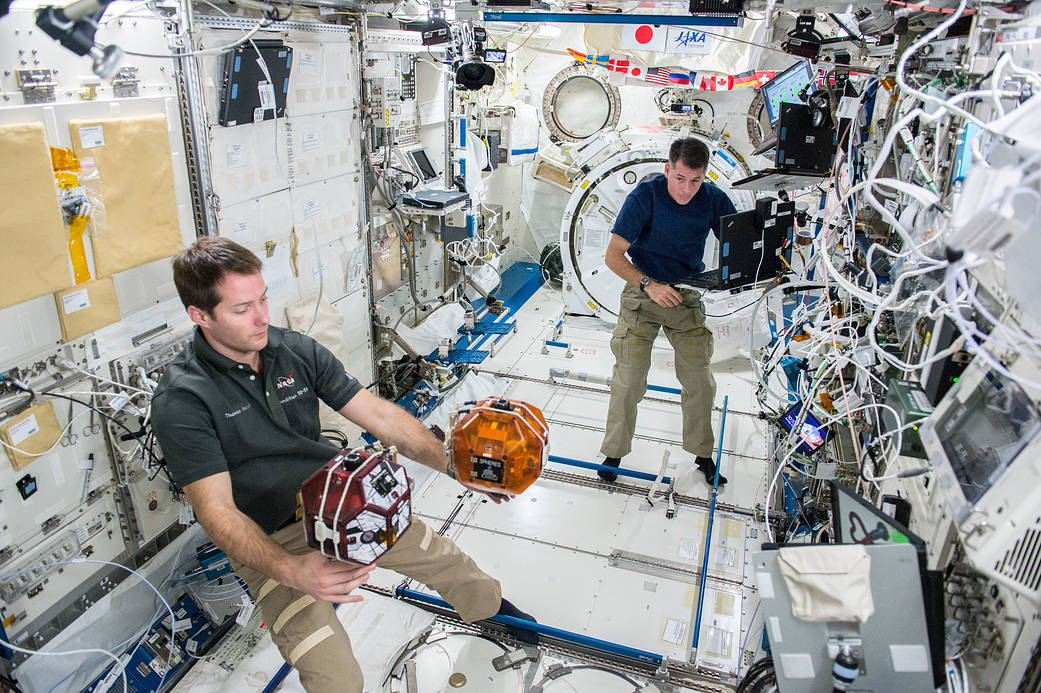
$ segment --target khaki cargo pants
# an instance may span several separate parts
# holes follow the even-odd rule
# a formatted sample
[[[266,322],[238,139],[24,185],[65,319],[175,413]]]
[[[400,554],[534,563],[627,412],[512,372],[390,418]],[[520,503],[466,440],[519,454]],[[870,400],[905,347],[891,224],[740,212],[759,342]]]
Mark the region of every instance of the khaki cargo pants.
[[[361,693],[363,689],[363,674],[354,656],[348,635],[336,615],[331,603],[318,601],[307,594],[287,587],[250,568],[233,561],[231,566],[245,580],[269,627],[271,637],[284,659],[298,670],[303,688],[310,693]],[[415,579],[440,593],[467,622],[488,618],[498,611],[501,600],[500,582],[486,574],[450,540],[437,534],[415,516],[411,525],[392,548],[376,562],[379,567],[389,569]],[[314,550],[307,544],[302,523],[298,522],[275,532],[271,538],[291,554],[301,554]],[[378,687],[381,682],[370,682],[370,688]]]
[[[629,453],[636,425],[637,405],[645,395],[653,345],[659,329],[663,329],[675,352],[675,373],[682,387],[681,403],[683,422],[682,438],[684,450],[698,456],[711,458],[714,451],[714,435],[711,423],[711,415],[715,393],[715,381],[709,367],[713,348],[713,336],[705,326],[705,317],[700,292],[693,289],[677,289],[683,298],[682,304],[669,308],[662,307],[637,287],[626,285],[622,292],[618,323],[610,342],[615,358],[605,436],[600,450],[605,456],[620,458]]]

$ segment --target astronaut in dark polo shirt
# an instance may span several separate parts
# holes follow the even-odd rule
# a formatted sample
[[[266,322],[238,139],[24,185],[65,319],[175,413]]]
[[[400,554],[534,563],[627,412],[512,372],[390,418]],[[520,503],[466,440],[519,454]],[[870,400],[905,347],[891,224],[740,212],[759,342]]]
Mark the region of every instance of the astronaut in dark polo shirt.
[[[363,691],[362,672],[331,604],[361,601],[351,592],[366,581],[372,569],[330,559],[308,547],[300,521],[293,522],[299,485],[340,450],[320,435],[319,400],[408,457],[441,472],[450,473],[442,445],[414,416],[361,388],[332,353],[307,336],[270,325],[261,262],[251,251],[225,238],[201,238],[174,258],[174,281],[191,320],[197,325],[193,343],[165,370],[152,404],[152,423],[173,479],[182,487],[207,534],[229,557],[271,626],[271,636],[286,661],[299,670],[301,682],[308,692]],[[499,582],[482,571],[455,545],[414,516],[410,527],[377,563],[381,567],[398,571],[438,591],[468,623],[500,613],[530,619],[502,597]]]

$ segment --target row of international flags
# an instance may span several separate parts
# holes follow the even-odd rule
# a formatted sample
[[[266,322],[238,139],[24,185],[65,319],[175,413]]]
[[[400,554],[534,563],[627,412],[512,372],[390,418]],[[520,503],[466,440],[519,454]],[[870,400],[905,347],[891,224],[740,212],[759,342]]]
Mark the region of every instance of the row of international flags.
[[[627,84],[639,84],[684,87],[705,91],[726,91],[744,87],[758,88],[776,76],[776,71],[770,70],[748,71],[735,75],[679,71],[664,67],[649,68],[634,60],[611,57],[607,55],[584,54],[572,49],[567,49],[568,53],[579,63],[601,67],[622,77]],[[823,88],[826,80],[835,83],[834,73],[827,77],[825,71],[820,71],[817,78],[817,86]]]
[[[693,71],[678,71],[663,67],[647,67],[637,61],[626,58],[613,58],[607,55],[584,54],[572,49],[567,49],[569,53],[577,62],[604,68],[625,78],[626,83],[684,87],[707,91],[724,91],[751,86],[757,88],[774,77],[777,72],[770,70],[748,71],[735,75],[712,73],[700,73]]]

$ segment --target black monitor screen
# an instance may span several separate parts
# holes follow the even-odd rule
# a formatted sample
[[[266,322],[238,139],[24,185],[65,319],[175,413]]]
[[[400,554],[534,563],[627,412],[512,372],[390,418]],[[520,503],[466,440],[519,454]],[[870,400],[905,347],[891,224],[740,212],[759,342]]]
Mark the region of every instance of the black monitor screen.
[[[438,173],[430,159],[425,148],[417,148],[408,152],[408,153],[421,177],[424,183],[430,182],[438,177]]]
[[[498,49],[486,49],[484,57],[485,62],[495,64],[504,63],[506,58],[506,51]]]

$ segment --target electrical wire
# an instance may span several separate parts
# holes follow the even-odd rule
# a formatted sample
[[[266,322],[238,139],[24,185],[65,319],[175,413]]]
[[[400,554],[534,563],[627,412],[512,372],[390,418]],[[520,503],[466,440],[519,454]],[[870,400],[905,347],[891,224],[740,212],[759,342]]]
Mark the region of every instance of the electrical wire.
[[[173,609],[157,587],[143,575],[137,571],[122,564],[110,561],[79,557],[71,560],[40,564],[0,576],[0,580],[5,580],[37,569],[42,566],[56,566],[84,564],[106,565],[122,569],[139,578],[159,597],[171,617],[171,623],[175,623],[176,619]],[[113,660],[115,666],[119,668],[119,674],[122,678],[124,693],[128,691],[127,679],[125,671],[125,665],[118,656],[107,650],[99,648],[88,648],[72,650],[54,651],[32,650],[20,647],[0,638],[0,644],[19,652],[34,656],[38,655],[47,656],[65,656],[77,654],[89,654],[93,653],[106,656]],[[170,668],[174,649],[170,648],[165,666],[155,690],[161,690],[163,684]]]
[[[209,49],[190,51],[178,53],[158,54],[124,50],[124,54],[139,57],[163,59],[166,58],[173,59],[189,57],[197,57],[223,54],[230,50],[235,48],[250,40],[261,30],[270,27],[272,22],[259,21],[256,25],[235,42],[222,46]]]

